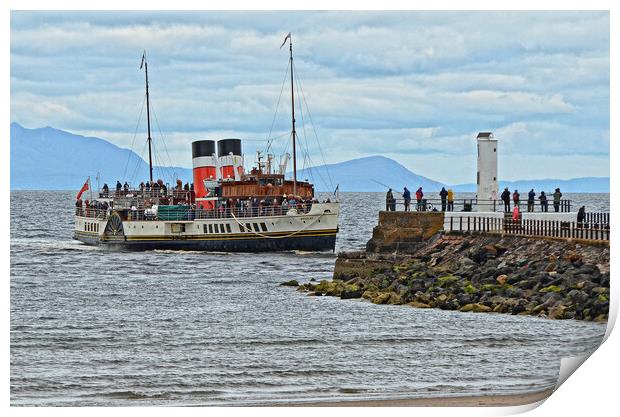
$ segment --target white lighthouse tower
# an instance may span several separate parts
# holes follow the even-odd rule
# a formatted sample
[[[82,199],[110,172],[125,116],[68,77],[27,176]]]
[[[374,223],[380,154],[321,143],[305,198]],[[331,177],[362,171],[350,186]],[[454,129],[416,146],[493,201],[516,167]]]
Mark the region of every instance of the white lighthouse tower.
[[[477,137],[477,197],[478,203],[476,206],[478,212],[486,212],[494,210],[493,200],[498,200],[498,182],[497,177],[498,169],[497,146],[497,141],[492,132],[480,132]]]

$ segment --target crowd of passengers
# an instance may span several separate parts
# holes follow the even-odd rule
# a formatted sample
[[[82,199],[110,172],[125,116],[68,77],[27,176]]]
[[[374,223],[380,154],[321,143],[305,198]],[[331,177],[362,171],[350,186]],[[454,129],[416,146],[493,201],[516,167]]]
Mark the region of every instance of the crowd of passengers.
[[[132,190],[127,182],[123,184],[119,181],[117,181],[114,196],[124,196],[138,192],[138,194],[145,195],[151,195],[155,196],[160,195],[168,195],[168,187],[160,178],[156,181],[144,181],[140,183],[137,190]],[[188,193],[193,191],[193,184],[187,183],[183,184],[182,180],[177,180],[174,190],[176,192],[184,192]],[[110,197],[110,192],[109,187],[106,182],[102,188],[101,197]]]
[[[318,203],[318,199],[303,199],[299,197],[289,197],[285,196],[263,199],[254,198],[246,199],[229,199],[213,202],[215,206],[205,207],[202,202],[198,204],[177,204],[184,218],[179,220],[188,220],[208,218],[249,217],[284,215],[291,209],[296,209],[298,213],[309,213],[313,203]],[[88,217],[104,217],[111,213],[113,202],[108,203],[99,201],[79,200],[76,203],[76,215]],[[139,209],[134,201],[128,212],[128,220],[154,220],[157,216],[157,207],[152,200],[145,200],[143,211]],[[185,205],[188,210],[182,210]],[[331,201],[327,198],[326,202]]]

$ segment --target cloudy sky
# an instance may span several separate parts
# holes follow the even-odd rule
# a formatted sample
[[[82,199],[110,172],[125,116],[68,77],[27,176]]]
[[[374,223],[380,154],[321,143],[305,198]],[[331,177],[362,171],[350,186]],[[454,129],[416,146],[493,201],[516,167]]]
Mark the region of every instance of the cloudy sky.
[[[281,154],[286,148],[290,106],[286,88],[278,108],[277,104],[287,68],[288,50],[278,48],[288,30],[293,32],[295,64],[305,99],[303,114],[297,117],[302,146],[309,148],[309,159],[300,165],[323,163],[315,137],[315,130],[328,163],[377,154],[394,158],[415,172],[446,183],[475,183],[475,137],[478,131],[493,131],[500,142],[500,179],[565,178],[609,175],[609,14],[605,12],[103,12],[15,12],[11,12],[11,120],[30,128],[48,126],[105,139],[141,153],[144,142],[145,118],[139,119],[144,99],[144,74],[138,69],[143,48],[147,50],[152,103],[155,113],[154,139],[161,143],[160,129],[166,144],[161,161],[183,166],[191,166],[191,140],[236,137],[247,139],[244,150],[249,155],[266,143],[273,122],[274,151]]]

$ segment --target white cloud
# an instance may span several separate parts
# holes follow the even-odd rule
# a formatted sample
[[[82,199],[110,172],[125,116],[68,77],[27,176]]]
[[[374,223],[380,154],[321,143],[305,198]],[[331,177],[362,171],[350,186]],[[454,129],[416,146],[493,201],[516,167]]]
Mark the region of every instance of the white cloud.
[[[11,28],[11,119],[30,127],[49,125],[79,133],[90,132],[125,147],[131,144],[143,99],[143,73],[137,70],[142,49],[148,50],[151,93],[159,127],[163,130],[173,164],[189,165],[188,142],[196,138],[227,136],[262,139],[267,137],[286,70],[288,50],[278,48],[284,36],[281,23],[294,20],[295,67],[303,81],[304,92],[329,162],[377,153],[395,156],[421,173],[449,183],[468,175],[458,162],[468,160],[476,131],[492,130],[502,139],[501,149],[508,154],[549,158],[549,163],[521,165],[521,176],[540,171],[539,177],[562,171],[560,156],[580,155],[583,161],[604,159],[609,150],[609,16],[608,12],[272,12],[243,13],[227,12],[119,12],[97,13],[12,12]],[[290,124],[288,93],[286,84],[274,130],[284,133]],[[312,161],[321,162],[320,155],[313,150]],[[245,149],[254,149],[259,142],[251,141]],[[601,171],[600,163],[592,171]]]

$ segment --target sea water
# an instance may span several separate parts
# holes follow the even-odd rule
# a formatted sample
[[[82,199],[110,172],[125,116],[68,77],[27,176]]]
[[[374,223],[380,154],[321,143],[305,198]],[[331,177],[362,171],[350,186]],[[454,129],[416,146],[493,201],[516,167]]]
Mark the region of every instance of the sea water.
[[[292,279],[303,281],[331,278],[335,257],[334,253],[279,253],[247,254],[162,251],[111,252],[72,240],[74,192],[11,192],[11,253],[10,380],[12,405],[82,406],[91,405],[224,405],[288,403],[319,400],[377,399],[520,393],[552,388],[556,381],[561,357],[581,355],[596,349],[604,334],[606,325],[569,320],[563,321],[498,314],[475,314],[397,306],[375,305],[365,301],[308,296],[277,284]],[[363,249],[384,203],[383,193],[343,193],[337,251]],[[576,207],[584,204],[591,210],[609,210],[609,194],[566,194]],[[456,198],[472,198],[459,193]]]

